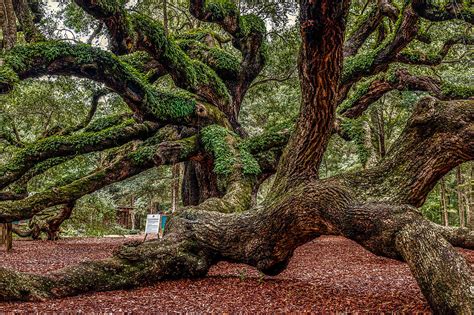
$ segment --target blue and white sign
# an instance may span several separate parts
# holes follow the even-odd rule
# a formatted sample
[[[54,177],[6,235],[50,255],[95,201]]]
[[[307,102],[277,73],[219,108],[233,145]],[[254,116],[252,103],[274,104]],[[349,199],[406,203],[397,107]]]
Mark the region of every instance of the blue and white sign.
[[[147,217],[145,230],[145,234],[158,234],[160,225],[160,215],[158,214],[148,214]]]

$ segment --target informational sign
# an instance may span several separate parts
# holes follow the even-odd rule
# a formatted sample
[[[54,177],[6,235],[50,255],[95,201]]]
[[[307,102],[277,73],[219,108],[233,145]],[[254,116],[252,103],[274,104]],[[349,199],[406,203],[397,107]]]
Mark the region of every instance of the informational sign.
[[[148,214],[147,217],[145,230],[145,234],[157,234],[159,233],[160,221],[160,214]]]
[[[145,234],[158,234],[161,238],[163,235],[168,216],[164,214],[148,214],[147,217],[145,230]]]

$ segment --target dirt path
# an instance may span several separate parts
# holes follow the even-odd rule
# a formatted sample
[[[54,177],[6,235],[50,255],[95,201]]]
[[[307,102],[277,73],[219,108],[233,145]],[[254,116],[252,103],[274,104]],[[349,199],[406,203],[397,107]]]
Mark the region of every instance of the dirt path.
[[[256,270],[243,265],[220,263],[212,268],[208,277],[198,280],[167,281],[148,287],[127,291],[103,292],[38,303],[0,303],[0,312],[10,311],[19,312],[111,312],[144,313],[167,312],[237,312],[241,313],[302,311],[319,313],[331,311],[346,312],[352,311],[367,312],[393,311],[415,313],[427,313],[429,309],[406,265],[399,262],[374,256],[353,242],[341,237],[323,237],[305,245],[298,249],[287,270],[275,277],[262,277]],[[7,254],[0,249],[0,266],[12,268],[21,271],[39,273],[50,272],[59,268],[85,260],[105,258],[110,255],[115,246],[125,241],[122,237],[118,239],[71,239],[54,242],[33,242],[27,241],[15,242],[13,252]],[[474,251],[460,250],[470,263],[474,265]]]

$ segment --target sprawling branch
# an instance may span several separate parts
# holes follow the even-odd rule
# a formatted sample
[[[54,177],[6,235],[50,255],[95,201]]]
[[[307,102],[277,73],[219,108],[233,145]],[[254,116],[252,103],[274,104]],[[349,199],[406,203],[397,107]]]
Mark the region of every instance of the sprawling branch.
[[[72,156],[66,156],[64,157],[56,157],[48,159],[35,165],[25,173],[18,179],[12,183],[7,187],[9,191],[14,193],[19,196],[23,196],[24,199],[27,195],[27,185],[30,180],[35,177],[44,173],[49,169],[66,161],[74,157]],[[6,191],[5,194],[9,194]],[[5,200],[9,200],[6,197]]]
[[[473,100],[443,102],[430,97],[419,102],[399,139],[395,142],[383,161],[377,167],[364,171],[360,174],[346,175],[351,185],[357,188],[359,194],[370,200],[382,197],[390,202],[407,204],[418,207],[423,204],[428,194],[439,180],[450,170],[462,163],[474,159],[474,111]]]
[[[101,4],[94,1],[86,1],[78,0],[75,2],[87,12],[104,23],[107,27],[111,36],[115,52],[119,54],[129,53],[138,50],[147,51],[172,77],[176,85],[196,94],[211,103],[216,105],[224,112],[229,105],[230,97],[224,84],[214,71],[202,63],[191,59],[178,47],[176,43],[167,36],[162,25],[147,17],[137,14],[128,14],[119,1],[112,1],[106,4]]]
[[[56,136],[39,140],[38,142],[28,145],[17,153],[7,164],[0,167],[0,187],[5,187],[9,184],[18,179],[36,164],[54,157],[68,156],[83,153],[97,151],[121,145],[135,139],[143,139],[148,137],[155,133],[158,128],[157,123],[146,122],[142,124],[134,124],[129,122],[124,124],[106,129],[96,133],[84,133],[68,136]]]
[[[443,61],[451,49],[455,44],[474,45],[474,36],[467,36],[461,35],[449,39],[445,42],[439,52],[435,54],[427,54],[421,51],[407,51],[405,50],[398,53],[394,59],[394,61],[408,64],[423,65],[427,65],[431,66],[438,65]]]
[[[468,0],[454,1],[456,0],[450,1],[446,4],[440,4],[436,1],[428,0],[413,0],[412,5],[417,14],[429,20],[434,21],[442,21],[454,19],[459,19],[474,24],[474,13],[472,7],[472,2]]]
[[[243,98],[251,83],[257,76],[263,68],[266,59],[264,48],[264,37],[266,29],[263,21],[254,14],[245,15],[241,15],[235,3],[230,0],[219,1],[213,0],[192,0],[190,3],[190,11],[193,16],[203,21],[217,23],[227,32],[233,37],[232,42],[234,47],[241,51],[242,55],[241,68],[238,82],[230,89],[231,93],[234,97],[234,115],[238,116]]]
[[[367,51],[346,59],[344,63],[344,68],[342,76],[342,85],[349,86],[363,77],[375,74],[379,72],[387,70],[390,62],[392,62],[396,55],[406,47],[416,36],[418,32],[418,22],[419,18],[417,14],[412,10],[411,6],[405,6],[403,13],[399,17],[396,27],[393,33],[384,40],[377,48]]]
[[[9,54],[4,57],[4,63],[1,70],[1,89],[3,93],[10,90],[16,80],[45,75],[74,75],[87,78],[102,83],[123,97],[129,106],[136,112],[146,118],[163,119],[170,119],[187,116],[193,112],[195,106],[191,100],[165,93],[161,93],[146,83],[126,64],[120,61],[111,54],[105,51],[85,45],[74,45],[58,42],[45,42],[41,43],[15,47]],[[182,106],[178,110],[176,106]]]
[[[351,34],[344,44],[344,57],[349,57],[355,55],[359,49],[364,43],[367,39],[379,26],[382,21],[384,16],[388,16],[391,20],[397,20],[399,13],[397,8],[388,0],[379,0],[376,6],[372,8],[362,20],[355,31]]]
[[[15,220],[28,219],[42,210],[53,206],[68,203],[108,185],[123,180],[139,173],[156,165],[172,164],[186,160],[196,153],[197,147],[196,137],[192,137],[187,139],[165,142],[159,144],[153,145],[146,142],[131,152],[120,158],[109,166],[98,170],[85,177],[74,181],[70,184],[30,196],[22,200],[14,201],[6,201],[0,202],[0,222],[10,222]],[[165,128],[155,139],[157,142],[159,138],[165,138],[169,136],[169,131]]]
[[[340,114],[348,118],[356,118],[363,114],[368,107],[387,93],[394,90],[404,91],[408,90],[415,91],[422,91],[427,92],[431,95],[441,100],[445,100],[466,99],[474,96],[474,90],[470,87],[456,86],[429,76],[418,76],[410,74],[406,69],[399,69],[392,75],[385,76],[380,79],[375,79],[363,84],[355,91],[353,95],[344,101],[341,105]]]

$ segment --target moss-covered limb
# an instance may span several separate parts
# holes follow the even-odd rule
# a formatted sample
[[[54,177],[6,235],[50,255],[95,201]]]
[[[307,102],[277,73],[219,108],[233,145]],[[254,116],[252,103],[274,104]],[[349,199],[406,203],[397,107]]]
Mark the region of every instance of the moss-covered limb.
[[[459,19],[474,24],[474,9],[470,0],[452,1],[448,1],[447,3],[443,4],[439,2],[430,0],[413,0],[412,5],[415,11],[422,17],[432,21],[442,21],[454,19]]]
[[[119,55],[127,54],[131,52],[135,46],[136,42],[136,37],[134,32],[130,25],[130,21],[128,20],[124,10],[125,2],[121,0],[106,0],[102,1],[86,0],[75,0],[75,3],[85,10],[87,13],[100,20],[105,24],[109,32],[112,51],[116,54]]]
[[[290,126],[283,126],[280,128],[274,130],[270,130],[266,131],[261,134],[244,140],[244,145],[246,146],[250,153],[255,154],[263,152],[270,150],[274,148],[280,149],[285,147],[294,128],[291,124]]]
[[[182,236],[174,235],[163,240],[144,243],[137,242],[125,244],[110,258],[105,260],[86,262],[60,270],[50,275],[40,276],[15,272],[4,268],[0,268],[0,301],[19,300],[42,300],[49,298],[70,296],[92,291],[105,291],[129,288],[151,284],[158,281],[183,277],[190,278],[202,277],[206,274],[211,263],[209,259],[208,252],[202,251],[192,239],[186,239],[187,234]]]
[[[265,23],[257,16],[253,14],[241,15],[235,3],[231,0],[192,0],[190,3],[190,11],[193,16],[203,21],[217,23],[227,32],[233,37],[232,43],[234,47],[241,51],[242,57],[240,76],[240,80],[231,89],[231,93],[234,97],[234,115],[237,117],[240,110],[240,105],[245,94],[252,82],[262,70],[266,60],[266,45],[264,36],[266,31]]]
[[[356,188],[358,195],[362,198],[374,199],[383,198],[395,203],[405,203],[417,207],[423,204],[428,194],[439,180],[450,170],[464,162],[474,160],[474,131],[472,127],[474,122],[474,100],[439,101],[431,96],[420,101],[416,106],[413,113],[401,135],[392,146],[384,159],[375,167],[358,173],[342,175],[348,180],[348,185]]]
[[[129,64],[133,67],[138,71],[143,74],[150,84],[154,82],[168,73],[164,66],[152,57],[146,52],[142,51],[137,51],[132,53],[120,56],[119,58]]]
[[[231,41],[230,37],[223,36],[220,34],[208,29],[197,28],[174,35],[175,39],[181,41],[191,40],[192,41],[197,41],[209,47],[213,47],[220,46]]]
[[[470,45],[474,45],[474,36],[467,36],[461,35],[449,39],[444,43],[440,50],[436,53],[426,53],[422,51],[407,50],[407,48],[396,55],[395,61],[408,64],[421,65],[426,65],[430,66],[439,65],[445,58],[449,52],[452,47],[457,44]]]
[[[69,203],[46,209],[40,212],[36,215],[31,218],[28,224],[29,231],[22,230],[25,233],[31,232],[30,233],[33,239],[39,239],[41,236],[41,232],[46,233],[48,240],[57,240],[59,237],[60,227],[65,220],[69,219],[72,213],[75,204],[75,200],[69,202]]]
[[[63,163],[74,157],[72,156],[66,156],[64,157],[54,157],[46,160],[35,165],[25,173],[17,180],[12,183],[7,187],[8,191],[14,192],[14,193],[23,195],[27,193],[27,185],[30,180],[36,176],[42,174],[49,169],[55,166]]]
[[[198,143],[196,135],[192,137],[173,141],[165,141],[155,145],[147,145],[146,142],[118,159],[105,168],[96,170],[90,174],[62,187],[58,187],[32,195],[22,200],[14,201],[6,201],[0,202],[0,222],[8,222],[30,218],[42,210],[56,205],[68,203],[113,183],[124,180],[156,165],[172,164],[186,160],[195,155],[198,149]],[[163,130],[163,137],[169,136],[168,130]]]
[[[43,42],[29,45],[17,46],[3,57],[3,64],[0,68],[0,91],[4,93],[9,91],[18,80],[33,77],[49,74],[64,75],[73,75],[88,78],[95,81],[103,83],[122,97],[133,111],[144,118],[162,122],[177,121],[184,121],[195,115],[196,101],[189,97],[160,91],[148,83],[146,79],[132,67],[119,59],[109,52],[83,44],[74,45],[62,42]]]
[[[374,6],[365,14],[359,18],[358,24],[352,34],[349,34],[348,39],[345,41],[343,53],[344,53],[344,57],[347,57],[355,55],[359,49],[373,32],[376,31],[382,21],[383,17],[386,16],[394,20],[398,19],[399,11],[389,0],[380,1]]]
[[[14,6],[16,16],[20,25],[20,31],[23,32],[26,42],[34,42],[41,41],[45,39],[45,37],[40,31],[36,25],[34,19],[34,15],[31,10],[27,0],[13,0],[13,8]]]
[[[218,47],[206,45],[196,40],[185,39],[187,40],[178,40],[177,43],[182,50],[186,52],[186,54],[192,58],[200,61],[212,68],[218,75],[226,81],[236,79],[240,70],[240,61],[233,55]]]
[[[356,118],[362,115],[368,107],[387,93],[393,90],[403,91],[407,90],[428,92],[431,95],[441,100],[447,100],[466,99],[474,96],[474,88],[470,86],[463,86],[441,81],[440,79],[428,76],[418,76],[410,74],[407,69],[398,69],[393,73],[389,73],[377,76],[369,80],[358,85],[352,93],[339,107],[339,112],[343,117],[350,118]]]
[[[224,179],[241,173],[246,176],[257,176],[261,171],[257,162],[249,150],[246,144],[241,142],[240,138],[235,134],[222,126],[216,125],[211,125],[204,128],[200,131],[200,138],[205,150],[214,156],[214,172]]]
[[[396,55],[406,47],[417,35],[419,27],[419,17],[410,6],[405,6],[403,13],[399,15],[394,31],[389,35],[385,39],[378,47],[347,58],[344,62],[342,77],[341,79],[342,85],[351,85],[364,77],[376,74],[383,71],[387,70],[390,63],[393,62]]]
[[[229,106],[230,98],[228,91],[221,79],[216,75],[214,71],[204,64],[190,58],[166,35],[162,24],[155,21],[138,13],[128,14],[124,8],[122,2],[117,0],[109,0],[105,2],[87,1],[77,0],[77,4],[90,14],[105,23],[114,41],[121,47],[117,53],[129,53],[138,50],[143,50],[149,53],[165,70],[171,74],[176,85],[193,93],[216,105],[222,110]]]
[[[146,138],[154,134],[158,128],[157,123],[146,122],[142,124],[135,124],[127,122],[121,125],[116,126],[97,132],[88,132],[66,136],[53,136],[28,145],[17,153],[8,163],[0,167],[0,187],[5,187],[9,184],[18,179],[37,163],[56,157],[76,155],[75,154],[97,151],[121,145],[135,139],[141,139]]]
[[[224,110],[230,105],[230,96],[224,83],[211,68],[199,61],[191,59],[175,42],[166,36],[162,25],[151,19],[138,14],[129,16],[137,33],[138,39],[137,46],[147,51],[166,68],[171,75],[176,85],[197,95]]]

